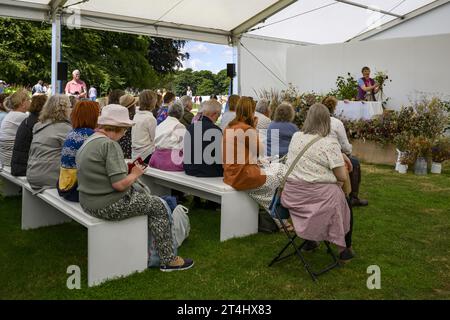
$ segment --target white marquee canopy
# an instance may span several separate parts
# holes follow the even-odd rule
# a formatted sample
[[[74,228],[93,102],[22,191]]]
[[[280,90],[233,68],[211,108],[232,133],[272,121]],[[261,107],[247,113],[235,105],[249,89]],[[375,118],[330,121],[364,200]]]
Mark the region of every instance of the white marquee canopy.
[[[443,4],[449,1],[421,0],[366,0],[344,1],[322,0],[178,0],[26,0],[0,0],[0,16],[36,20],[51,20],[52,13],[63,12],[63,23],[79,27],[123,32],[225,44],[232,44],[233,40],[249,30],[251,34],[319,44],[341,42],[349,40],[370,30],[379,28],[382,24],[401,21],[420,12],[424,7]]]
[[[194,40],[220,44],[231,45],[237,48],[238,64],[238,88],[241,93],[241,75],[250,74],[260,82],[261,76],[255,69],[262,68],[271,77],[283,82],[287,73],[287,51],[290,46],[301,46],[307,44],[324,44],[350,42],[357,42],[374,37],[386,30],[406,22],[430,12],[437,8],[448,8],[449,0],[257,0],[15,0],[0,0],[0,17],[11,17],[52,23],[52,88],[58,93],[60,83],[56,78],[57,63],[61,60],[60,51],[61,41],[60,37],[61,25],[76,28],[87,28],[178,39]],[[257,42],[253,49],[260,49],[256,54],[248,49],[242,36],[257,38],[262,36],[263,40],[246,40]],[[447,19],[441,17],[443,31],[447,30]],[[432,34],[440,33],[439,26],[433,28]],[[245,83],[251,86],[252,82],[246,78]]]

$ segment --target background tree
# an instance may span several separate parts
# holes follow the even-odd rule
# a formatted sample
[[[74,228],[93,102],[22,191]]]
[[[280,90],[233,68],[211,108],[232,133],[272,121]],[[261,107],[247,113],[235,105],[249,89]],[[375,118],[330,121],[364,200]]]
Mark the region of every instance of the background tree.
[[[210,95],[215,94],[220,95],[224,95],[228,93],[229,79],[226,75],[226,69],[222,70],[216,74],[215,74],[208,70],[194,71],[189,68],[187,69],[176,72],[173,82],[172,89],[179,96],[184,95],[188,86],[190,86],[194,95]]]
[[[51,31],[47,24],[9,19],[0,19],[0,79],[13,83],[24,85],[33,85],[40,79],[49,81],[50,77],[51,43]]]
[[[144,36],[86,29],[70,29],[63,27],[62,32],[62,60],[69,63],[69,73],[76,68],[81,71],[83,80],[89,85],[96,85],[104,95],[111,89],[131,87],[140,88],[154,88],[162,85],[169,86],[173,81],[174,77],[173,73],[182,65],[182,61],[190,56],[182,51],[185,41],[156,38]],[[32,85],[41,79],[50,83],[51,71],[51,26],[46,23],[34,22],[0,18],[0,79],[22,85]]]
[[[163,38],[149,38],[149,43],[147,52],[146,56],[149,62],[158,73],[165,74],[170,73],[177,69],[183,67],[182,61],[189,59],[189,53],[182,51],[187,41],[179,40],[174,40]]]

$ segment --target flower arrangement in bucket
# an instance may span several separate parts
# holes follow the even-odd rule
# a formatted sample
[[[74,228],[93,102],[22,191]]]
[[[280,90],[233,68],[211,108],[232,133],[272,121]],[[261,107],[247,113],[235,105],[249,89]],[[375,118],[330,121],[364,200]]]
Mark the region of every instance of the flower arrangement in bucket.
[[[442,163],[445,161],[450,160],[450,137],[446,137],[442,136],[437,139],[436,140],[433,144],[431,150],[432,162],[431,173],[433,173],[440,174],[442,170]]]
[[[398,155],[395,170],[403,174],[407,173],[409,159],[411,156],[408,150],[411,138],[413,137],[410,134],[406,132],[402,132],[401,134],[397,135],[394,139],[394,141]]]
[[[408,153],[407,160],[409,164],[414,164],[414,173],[417,175],[427,175],[427,159],[431,154],[432,141],[428,138],[424,136],[418,136],[416,137],[412,137],[409,141],[409,146],[407,147]]]

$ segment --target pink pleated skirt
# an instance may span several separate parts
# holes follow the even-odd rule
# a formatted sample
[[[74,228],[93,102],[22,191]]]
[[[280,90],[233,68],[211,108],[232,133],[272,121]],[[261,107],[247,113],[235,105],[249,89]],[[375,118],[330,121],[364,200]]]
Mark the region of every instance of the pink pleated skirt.
[[[350,211],[343,191],[337,184],[315,183],[310,183],[300,180],[289,179],[286,184],[282,194],[281,201],[282,205],[288,209],[297,235],[303,239],[315,241],[328,241],[342,247],[346,247],[345,240],[345,234],[350,230]]]

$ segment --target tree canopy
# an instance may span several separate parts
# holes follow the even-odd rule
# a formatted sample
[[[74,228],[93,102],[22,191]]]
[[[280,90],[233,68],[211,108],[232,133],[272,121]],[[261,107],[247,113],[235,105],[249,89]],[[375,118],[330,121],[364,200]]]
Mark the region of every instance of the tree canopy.
[[[181,96],[186,93],[186,89],[189,85],[192,90],[194,95],[227,94],[229,85],[229,79],[226,73],[226,69],[222,70],[216,74],[215,74],[208,70],[194,71],[189,68],[188,69],[177,72],[175,78],[173,82],[173,89],[177,95]]]
[[[184,60],[189,59],[189,53],[181,51],[185,45],[185,41],[87,29],[70,29],[63,27],[62,32],[62,61],[68,62],[68,80],[72,70],[79,69],[82,75],[82,79],[90,86],[95,85],[103,95],[108,93],[111,89],[131,87],[141,89],[163,87],[173,91],[180,96],[185,94],[189,85],[195,95],[227,94],[229,82],[225,69],[215,74],[208,70],[195,71],[191,69],[181,70]],[[0,79],[14,84],[27,86],[35,84],[39,79],[50,83],[51,73],[51,28],[49,24],[42,22],[34,22],[0,18]]]
[[[140,88],[150,88],[155,87],[162,83],[167,84],[174,79],[169,75],[182,66],[182,61],[189,57],[189,53],[182,53],[181,49],[185,46],[185,41],[166,39],[112,32],[84,29],[70,29],[63,27],[62,32],[62,61],[68,62],[69,70],[79,69],[82,74],[82,78],[89,85],[97,85],[103,93],[115,88],[135,87]],[[24,85],[30,85],[41,79],[49,82],[51,74],[51,27],[46,23],[24,21],[9,19],[0,19],[0,69],[0,78],[9,82]]]

